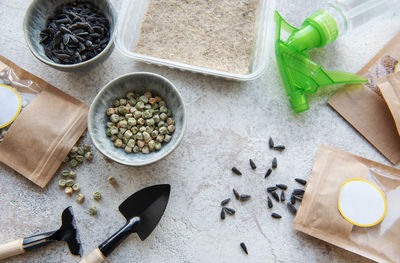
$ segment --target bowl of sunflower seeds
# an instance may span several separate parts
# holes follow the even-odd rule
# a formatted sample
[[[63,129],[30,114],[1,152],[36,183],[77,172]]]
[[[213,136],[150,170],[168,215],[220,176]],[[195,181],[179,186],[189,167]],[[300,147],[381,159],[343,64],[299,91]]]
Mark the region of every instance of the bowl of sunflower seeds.
[[[88,132],[96,148],[108,158],[118,163],[130,166],[143,166],[159,161],[176,149],[183,137],[186,127],[186,118],[184,102],[177,88],[167,79],[157,74],[145,72],[125,74],[108,83],[98,94],[90,107],[88,121]]]
[[[117,16],[112,4],[110,0],[33,0],[25,13],[23,26],[25,39],[28,47],[32,54],[43,63],[60,70],[67,71],[78,71],[90,69],[107,59],[114,47],[113,38],[115,31]]]

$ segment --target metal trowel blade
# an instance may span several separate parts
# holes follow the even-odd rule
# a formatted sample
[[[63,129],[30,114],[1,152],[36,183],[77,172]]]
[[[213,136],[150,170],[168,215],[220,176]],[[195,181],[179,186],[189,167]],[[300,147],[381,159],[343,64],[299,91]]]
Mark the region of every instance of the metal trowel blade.
[[[171,188],[169,184],[163,184],[159,185],[156,185],[145,188],[133,194],[124,201],[119,207],[120,211],[128,221],[135,217],[139,217],[140,221],[136,229],[138,235],[142,241],[146,239],[151,233],[157,225],[163,215],[167,205],[169,198]]]

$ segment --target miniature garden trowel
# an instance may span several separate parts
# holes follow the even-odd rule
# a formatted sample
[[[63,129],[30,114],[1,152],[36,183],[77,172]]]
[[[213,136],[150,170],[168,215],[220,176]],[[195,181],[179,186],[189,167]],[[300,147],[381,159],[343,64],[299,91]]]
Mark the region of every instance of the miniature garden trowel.
[[[132,233],[137,233],[139,237],[142,241],[148,237],[157,225],[164,213],[169,199],[170,191],[170,185],[166,184],[161,185],[156,185],[145,188],[133,194],[120,204],[119,210],[126,219],[127,221],[125,225],[108,239],[81,261],[81,263],[99,263],[104,261],[107,256],[123,241]]]
[[[57,230],[36,235],[16,240],[6,244],[0,246],[0,260],[9,257],[24,253],[33,249],[38,248],[53,242],[58,241],[66,241],[68,245],[70,251],[73,255],[77,255],[81,256],[81,245],[78,234],[72,210],[72,207],[68,207],[63,211],[62,216],[62,223],[61,227]]]

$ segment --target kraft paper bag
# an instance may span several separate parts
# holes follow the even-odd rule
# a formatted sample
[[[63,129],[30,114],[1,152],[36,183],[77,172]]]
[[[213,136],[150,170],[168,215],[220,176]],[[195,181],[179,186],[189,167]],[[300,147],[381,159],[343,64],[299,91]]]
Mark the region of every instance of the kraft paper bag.
[[[302,202],[295,218],[293,228],[337,246],[375,261],[380,262],[400,262],[400,170],[327,146],[321,146],[318,151]],[[343,218],[338,209],[338,200],[340,188],[344,182],[356,178],[370,181],[379,187],[384,194],[387,202],[387,211],[383,220],[377,225],[370,227],[360,227],[352,224]]]
[[[379,78],[395,72],[398,68],[400,57],[400,32],[365,66],[357,74],[362,75],[369,79],[369,83],[354,85],[347,85],[338,91],[328,100],[328,104],[336,111],[362,135],[383,155],[393,164],[400,162],[400,137],[398,133],[390,111],[376,83]]]
[[[87,127],[87,122],[88,106],[53,86],[43,80],[19,67],[4,57],[0,56],[0,77],[11,79],[10,86],[20,92],[26,95],[31,95],[32,100],[22,110],[13,123],[9,126],[5,136],[0,143],[0,161],[27,178],[40,187],[45,187],[54,175],[71,149],[78,140]]]
[[[377,85],[391,113],[393,118],[396,125],[397,132],[400,134],[400,72],[395,72],[397,73],[391,74],[377,80]]]

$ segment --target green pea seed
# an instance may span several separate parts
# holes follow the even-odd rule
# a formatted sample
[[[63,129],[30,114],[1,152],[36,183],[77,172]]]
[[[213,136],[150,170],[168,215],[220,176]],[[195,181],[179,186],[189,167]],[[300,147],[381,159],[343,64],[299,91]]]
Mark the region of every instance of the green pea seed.
[[[166,113],[161,113],[160,115],[160,119],[163,121],[167,120],[167,118],[168,118]]]
[[[80,186],[78,184],[74,184],[72,187],[73,191],[78,192],[80,191]]]
[[[76,153],[77,153],[78,149],[78,147],[77,146],[73,146],[70,152],[71,154]]]
[[[133,152],[136,153],[140,151],[139,147],[138,146],[134,146],[133,148]]]
[[[61,175],[63,177],[67,177],[68,176],[70,172],[67,170],[62,170]]]
[[[127,143],[127,147],[133,148],[134,147],[136,142],[134,141],[136,140],[130,139]]]
[[[90,151],[90,146],[88,144],[84,144],[82,147],[84,151],[85,152],[86,152]]]
[[[118,123],[120,127],[124,128],[128,127],[126,126],[128,125],[126,120],[122,120],[124,121],[121,121]]]
[[[162,147],[162,146],[161,142],[156,141],[155,144],[155,150],[157,150],[157,151],[161,149]]]
[[[93,195],[93,199],[97,201],[101,199],[101,193],[99,192],[94,192]]]
[[[146,125],[150,126],[154,126],[155,124],[155,123],[154,119],[147,119],[146,121]]]
[[[123,106],[127,104],[127,100],[125,99],[120,99],[119,101],[121,106],[122,104]]]
[[[61,187],[65,187],[66,185],[66,180],[64,179],[60,179],[58,183],[59,186]]]
[[[171,139],[171,136],[169,135],[165,135],[164,140],[164,142],[168,143]]]
[[[145,104],[146,102],[147,104],[149,100],[148,99],[146,96],[141,96],[140,99],[140,101],[144,103]]]
[[[142,151],[143,154],[147,154],[151,151],[149,151],[149,147],[148,146],[144,146],[141,151]]]
[[[83,194],[77,194],[76,196],[76,200],[78,203],[82,203],[84,201],[85,197]]]
[[[175,129],[175,126],[173,125],[169,125],[167,128],[169,133],[173,133]]]
[[[85,158],[81,155],[78,155],[74,158],[80,163],[82,163],[84,159]]]
[[[73,158],[70,162],[70,164],[72,167],[76,167],[78,165],[78,161],[74,159]]]
[[[114,177],[113,176],[109,176],[107,180],[108,180],[109,183],[113,185],[116,184],[116,181]]]
[[[127,99],[130,99],[128,100],[133,99],[135,98],[135,94],[132,92],[128,92],[126,95]]]
[[[84,156],[86,160],[91,161],[93,159],[93,155],[92,152],[88,151],[90,152],[86,152]]]
[[[78,147],[78,152],[77,150],[78,155],[84,155],[84,151],[82,147]]]
[[[133,114],[134,118],[137,119],[141,117],[142,116],[142,112],[140,111],[135,111]]]
[[[167,118],[167,124],[170,125],[174,125],[175,124],[175,120],[172,118]]]
[[[167,128],[163,126],[164,127],[160,127],[159,129],[159,133],[164,135],[168,133],[168,129]]]
[[[132,147],[126,146],[124,149],[126,153],[132,153]]]
[[[75,173],[72,169],[69,173],[69,177],[73,179],[76,178],[76,171]]]
[[[138,101],[140,102],[137,102],[135,106],[138,110],[142,110],[144,107],[144,102],[142,101]]]
[[[111,122],[116,123],[119,121],[119,116],[116,114],[112,114],[110,117]]]
[[[119,99],[118,101],[117,99],[113,101],[113,106],[116,107],[120,106],[120,104]]]
[[[95,206],[91,206],[93,207],[90,207],[88,211],[89,211],[89,215],[93,216],[98,214],[96,213],[98,212],[96,207]]]
[[[150,151],[154,151],[155,149],[155,142],[156,141],[153,140],[149,141],[148,146]]]
[[[66,186],[71,186],[71,188],[74,184],[75,183],[73,179],[67,179],[66,182]]]

